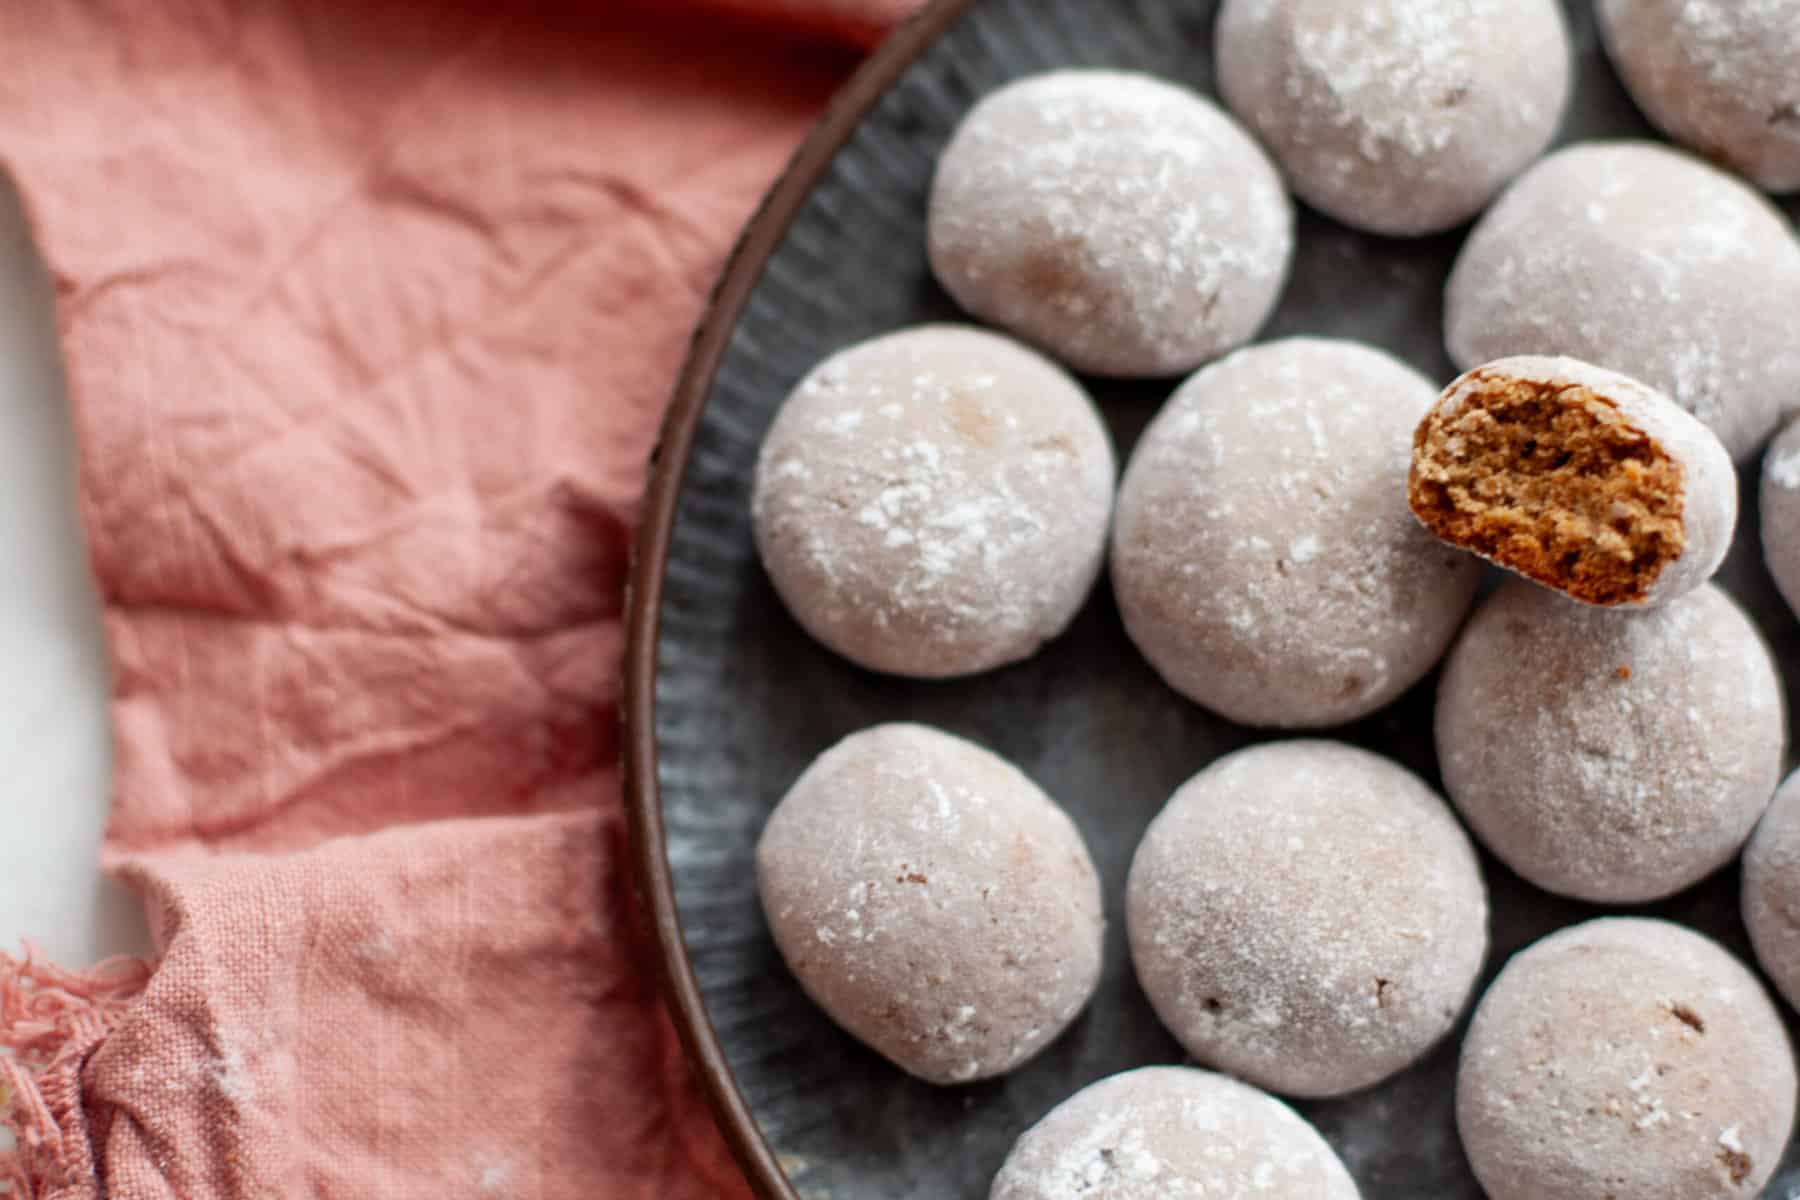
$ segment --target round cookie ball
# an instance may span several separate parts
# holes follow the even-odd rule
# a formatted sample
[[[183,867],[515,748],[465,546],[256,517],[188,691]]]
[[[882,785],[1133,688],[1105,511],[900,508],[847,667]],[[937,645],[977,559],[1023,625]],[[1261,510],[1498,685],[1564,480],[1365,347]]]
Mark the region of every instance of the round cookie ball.
[[[1436,743],[1447,792],[1479,838],[1517,873],[1545,890],[1598,903],[1637,903],[1672,895],[1721,867],[1737,853],[1767,805],[1780,774],[1786,734],[1782,690],[1768,647],[1750,621],[1726,594],[1711,583],[1651,611],[1621,612],[1590,608],[1523,581],[1507,582],[1479,608],[1448,658],[1437,698]]]
[[[760,557],[786,607],[813,637],[843,656],[871,670],[924,678],[967,675],[1023,659],[1066,627],[1088,595],[1103,558],[1117,466],[1110,439],[1091,400],[1071,377],[1046,359],[1005,337],[963,326],[925,326],[881,337],[837,353],[808,374],[781,408],[761,448],[753,487],[753,523]]]
[[[1641,110],[1665,133],[1700,153],[1736,170],[1774,193],[1800,189],[1800,5],[1800,0],[1600,0],[1597,8],[1600,30],[1608,53]]]
[[[1558,0],[1360,0],[1355,4],[1318,3],[1314,0],[1225,0],[1216,28],[1215,51],[1220,91],[1230,108],[1270,147],[1297,196],[1352,227],[1380,234],[1414,236],[1450,229],[1476,215],[1513,176],[1544,152],[1555,134],[1570,92],[1572,56],[1568,33]]]
[[[1432,383],[1391,356],[1353,342],[1293,338],[1245,349],[1197,374],[1179,389],[1144,433],[1124,474],[1111,552],[1111,575],[1126,628],[1139,649],[1174,689],[1232,720],[1253,725],[1309,729],[1354,720],[1392,701],[1435,666],[1467,612],[1481,573],[1476,560],[1435,540],[1408,512],[1407,481],[1414,427],[1438,396]]]
[[[1731,176],[1661,144],[1628,141],[1581,143],[1548,156],[1522,175],[1473,229],[1448,280],[1445,317],[1449,353],[1464,371],[1494,359],[1523,354],[1565,355],[1629,375],[1664,393],[1712,428],[1738,463],[1750,457],[1772,432],[1784,408],[1800,401],[1800,340],[1792,336],[1792,314],[1800,308],[1800,246],[1785,218],[1761,195]]]
[[[820,756],[797,780],[770,817],[755,852],[760,898],[777,946],[808,995],[840,1026],[914,1076],[935,1084],[959,1084],[1001,1075],[1023,1064],[1059,1035],[1086,1005],[1098,983],[1104,926],[1098,876],[1081,836],[1063,811],[1014,766],[979,746],[926,726],[890,723],[853,734]]]
[[[1186,1067],[1145,1067],[1093,1083],[1050,1112],[1019,1139],[993,1183],[989,1200],[1070,1200],[1076,1196],[1108,1200],[1171,1200],[1178,1197],[1259,1197],[1265,1200],[1357,1200],[1359,1191],[1338,1156],[1310,1124],[1277,1099],[1228,1077]]]
[[[1162,1021],[1195,1059],[1278,1093],[1306,1097],[1338,1096],[1380,1082],[1419,1060],[1451,1029],[1477,979],[1487,947],[1487,895],[1473,847],[1444,802],[1410,771],[1365,751],[1324,740],[1263,744],[1222,758],[1181,787],[1151,825],[1132,863],[1127,893],[1129,943],[1138,978]]]
[[[1761,537],[1766,564],[1788,606],[1800,615],[1800,420],[1788,426],[1771,444],[1765,456],[1760,484]]]
[[[1790,1005],[1800,1008],[1800,771],[1783,782],[1746,848],[1743,865],[1742,912],[1759,962]]]
[[[1738,479],[1728,453],[1711,430],[1660,393],[1624,375],[1570,359],[1522,356],[1487,364],[1451,383],[1417,430],[1409,494],[1412,511],[1438,537],[1583,602],[1603,606],[1652,606],[1692,590],[1713,577],[1729,551],[1737,521]]]
[[[1035,343],[1077,370],[1112,376],[1178,375],[1250,339],[1266,320],[1282,289],[1293,250],[1293,212],[1277,173],[1258,146],[1217,106],[1192,91],[1139,74],[1069,69],[1026,78],[988,95],[971,110],[940,157],[930,199],[928,249],[935,276],[965,310]]]
[[[1667,921],[1610,917],[1561,930],[1515,955],[1481,1001],[1462,1050],[1456,1097],[1458,1131],[1473,1168],[1489,1200],[1698,1200],[1755,1198],[1778,1167],[1795,1116],[1796,1081],[1793,1049],[1773,1004],[1753,974],[1713,941]]]

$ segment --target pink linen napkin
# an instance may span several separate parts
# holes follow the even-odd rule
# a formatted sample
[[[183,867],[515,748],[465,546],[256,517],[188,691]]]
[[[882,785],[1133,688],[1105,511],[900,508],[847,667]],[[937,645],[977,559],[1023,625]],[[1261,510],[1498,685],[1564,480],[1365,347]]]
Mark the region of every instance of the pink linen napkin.
[[[62,0],[0,8],[0,153],[20,186],[53,275],[80,448],[81,499],[115,672],[116,794],[102,857],[146,902],[161,959],[78,973],[0,954],[0,1076],[20,1145],[0,1166],[18,1194],[42,1198],[155,1197],[697,1197],[742,1194],[659,1007],[629,910],[616,763],[622,582],[645,458],[691,325],[737,228],[865,41],[911,0],[524,0]]]

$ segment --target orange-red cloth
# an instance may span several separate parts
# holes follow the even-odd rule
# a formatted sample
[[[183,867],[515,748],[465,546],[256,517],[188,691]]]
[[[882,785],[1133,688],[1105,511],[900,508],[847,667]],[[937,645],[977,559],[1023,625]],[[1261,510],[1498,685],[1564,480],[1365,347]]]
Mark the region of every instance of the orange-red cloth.
[[[617,773],[621,590],[646,454],[694,318],[737,229],[857,52],[911,0],[59,0],[0,7],[0,156],[19,184],[53,276],[80,450],[81,499],[114,668],[115,802],[102,857],[145,898],[161,955],[152,974],[120,963],[88,976],[0,956],[0,1074],[21,1147],[5,1168],[27,1195],[62,1198],[700,1198],[742,1193],[661,1014],[628,910]]]

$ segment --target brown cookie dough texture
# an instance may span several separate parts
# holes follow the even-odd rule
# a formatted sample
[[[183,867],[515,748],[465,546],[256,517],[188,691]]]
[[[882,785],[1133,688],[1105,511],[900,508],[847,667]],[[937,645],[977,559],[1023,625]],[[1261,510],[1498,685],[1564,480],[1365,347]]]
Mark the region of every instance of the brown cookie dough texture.
[[[1761,538],[1767,567],[1791,610],[1800,615],[1800,420],[1788,426],[1771,444],[1765,456],[1760,484]]]
[[[1580,143],[1548,156],[1521,176],[1472,230],[1448,282],[1445,319],[1449,352],[1462,370],[1515,354],[1565,355],[1630,375],[1663,393],[1714,430],[1738,463],[1749,459],[1773,431],[1783,410],[1800,403],[1800,340],[1793,337],[1793,314],[1800,309],[1800,246],[1783,214],[1743,182],[1684,153],[1649,142]]]
[[[1486,364],[1452,383],[1417,428],[1408,497],[1415,516],[1438,537],[1587,604],[1649,606],[1686,594],[1713,577],[1729,549],[1737,517],[1737,479],[1729,454],[1711,431],[1663,395],[1628,377],[1568,358],[1517,357]]]
[[[911,1074],[935,1084],[958,1084],[1005,1074],[1032,1057],[1064,1030],[1088,1002],[1098,981],[1104,924],[1097,873],[1077,829],[1061,809],[1020,771],[989,751],[940,731],[918,725],[888,724],[854,734],[820,756],[799,778],[771,815],[755,852],[759,894],[777,946],[805,990],[839,1025]]]
[[[1285,280],[1293,249],[1293,212],[1276,170],[1253,140],[1212,102],[1184,88],[1142,75],[1102,70],[1067,70],[1026,78],[986,96],[965,118],[939,160],[930,202],[928,237],[930,261],[940,282],[966,311],[1029,340],[1077,370],[1111,376],[1180,375],[1250,339],[1270,314]]]
[[[1181,787],[1149,828],[1132,864],[1127,893],[1129,943],[1138,978],[1162,1021],[1196,1060],[1278,1093],[1306,1097],[1337,1096],[1381,1082],[1420,1059],[1451,1029],[1475,984],[1487,946],[1487,896],[1473,847],[1443,800],[1408,770],[1365,751],[1330,741],[1297,741],[1262,745],[1224,757]]]
[[[1110,439],[1091,400],[1071,376],[1035,352],[999,335],[961,326],[925,326],[877,338],[833,355],[808,375],[783,405],[762,446],[754,481],[753,522],[760,558],[787,608],[812,636],[841,655],[872,670],[929,679],[970,674],[1026,658],[1067,626],[1087,596],[1103,559],[1117,466]]]
[[[1742,886],[1742,913],[1761,966],[1790,1004],[1800,1008],[1800,772],[1783,782],[1745,851]]]
[[[1126,627],[1137,646],[1173,689],[1232,720],[1254,725],[1312,729],[1356,719],[1391,702],[1435,666],[1466,614],[1479,579],[1479,563],[1429,537],[1407,510],[1405,483],[1414,427],[1436,397],[1434,384],[1384,352],[1343,340],[1293,339],[1247,348],[1197,374],[1177,391],[1144,434],[1128,466],[1119,499],[1109,568]]]
[[[1508,181],[1546,150],[1559,124],[1570,90],[1573,57],[1558,0],[1360,0],[1356,3],[1320,3],[1315,0],[1225,0],[1215,31],[1219,87],[1228,105],[1270,148],[1296,193],[1309,204],[1353,227],[1380,234],[1414,236],[1447,230],[1475,216]]]
[[[1608,53],[1638,105],[1663,132],[1697,152],[1734,169],[1771,192],[1789,192],[1800,188],[1800,0],[1600,0],[1597,9],[1601,33]]]
[[[1186,1067],[1148,1067],[1116,1075],[1093,1084],[1058,1106],[1020,1138],[994,1181],[989,1200],[1071,1200],[1080,1196],[1108,1200],[1168,1200],[1257,1197],[1261,1200],[1357,1200],[1359,1192],[1340,1159],[1311,1125],[1277,1099],[1228,1077]]]
[[[1753,1200],[1777,1169],[1794,1119],[1796,1084],[1793,1048],[1773,1004],[1754,975],[1717,944],[1685,928],[1661,920],[1613,918],[1590,921],[1549,936],[1515,956],[1482,999],[1463,1048],[1457,1088],[1457,1123],[1473,1168],[1489,1200]]]
[[[1593,902],[1636,903],[1672,895],[1726,864],[1742,846],[1768,803],[1779,777],[1786,735],[1781,685],[1769,650],[1748,618],[1724,592],[1711,584],[1645,613],[1589,608],[1521,580],[1506,583],[1478,609],[1448,657],[1437,700],[1436,743],[1446,791],[1479,838],[1517,873],[1545,890]]]

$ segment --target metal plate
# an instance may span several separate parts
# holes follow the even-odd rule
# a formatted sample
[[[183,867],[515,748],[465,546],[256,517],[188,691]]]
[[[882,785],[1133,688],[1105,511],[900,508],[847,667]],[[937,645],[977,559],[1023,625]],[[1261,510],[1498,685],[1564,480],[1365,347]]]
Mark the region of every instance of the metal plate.
[[[1131,855],[1148,822],[1178,785],[1217,756],[1262,737],[1213,717],[1167,690],[1129,644],[1104,582],[1070,632],[1028,663],[972,680],[926,684],[865,674],[811,642],[785,613],[756,562],[749,523],[749,488],[758,442],[792,384],[824,355],[875,333],[959,314],[931,279],[924,253],[924,213],[934,157],[974,98],[1017,76],[1065,64],[1147,69],[1210,93],[1213,3],[1199,0],[944,0],[857,79],[747,235],[703,329],[667,431],[639,554],[630,669],[631,801],[646,900],[657,925],[677,1016],[734,1145],[762,1195],[863,1200],[977,1200],[1019,1133],[1080,1087],[1122,1069],[1183,1059],[1133,981],[1123,935],[1122,890]],[[751,849],[769,810],[813,756],[853,730],[894,718],[929,722],[987,745],[1018,764],[1068,808],[1086,836],[1105,880],[1109,923],[1105,977],[1088,1013],[1040,1058],[1005,1081],[943,1091],[911,1080],[837,1029],[804,996],[780,962],[756,902]],[[1365,237],[1302,209],[1293,278],[1264,338],[1303,333],[1356,338],[1384,346],[1441,381],[1455,374],[1442,346],[1441,292],[1461,234],[1408,242]],[[1298,1105],[1341,1153],[1369,1198],[1475,1200],[1481,1195],[1457,1143],[1450,1100],[1460,1027],[1427,1061],[1386,1085],[1344,1100]],[[1561,140],[1649,134],[1597,47],[1589,0],[1569,4],[1579,52],[1578,85]],[[1528,941],[1601,910],[1544,896],[1485,856],[1495,915],[1489,974]],[[1800,629],[1761,568],[1751,478],[1739,541],[1723,577],[1770,637],[1783,664],[1797,661]],[[1434,781],[1430,679],[1389,710],[1336,735],[1395,758]],[[1652,910],[1692,924],[1748,957],[1734,869]],[[1173,384],[1090,383],[1124,456]],[[1800,1185],[1793,1155],[1769,1197]]]

